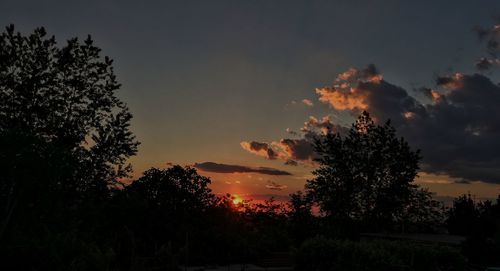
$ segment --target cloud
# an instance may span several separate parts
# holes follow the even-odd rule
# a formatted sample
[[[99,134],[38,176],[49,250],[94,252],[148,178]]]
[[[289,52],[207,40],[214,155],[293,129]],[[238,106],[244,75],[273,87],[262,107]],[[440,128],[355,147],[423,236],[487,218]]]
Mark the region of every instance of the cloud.
[[[265,187],[271,190],[282,190],[287,188],[287,186],[285,185],[281,185],[273,181],[268,181]]]
[[[431,88],[422,88],[411,92],[384,79],[380,71],[373,64],[364,69],[356,69],[352,68],[337,76],[332,86],[316,89],[320,101],[330,106],[333,110],[332,114],[340,113],[357,117],[362,110],[367,110],[374,118],[376,122],[384,122],[389,118],[400,136],[404,136],[414,148],[422,150],[423,160],[422,168],[423,172],[446,175],[463,182],[481,181],[491,183],[500,183],[500,120],[500,86],[484,75],[478,74],[470,75],[459,73],[437,77],[435,86]],[[330,132],[345,134],[348,128],[332,122],[329,116],[321,118],[310,117],[299,132],[288,133],[291,137],[263,144],[268,147],[259,153],[263,156],[267,153],[267,149],[273,149],[274,159],[280,159],[291,165],[312,163],[315,157],[313,143],[316,136]],[[418,92],[426,96],[418,99],[409,94]]]
[[[258,142],[254,141],[246,142],[248,141],[244,141],[240,143],[241,147],[246,150],[257,155],[262,156],[270,160],[275,160],[278,156],[278,155],[271,147],[268,143]]]
[[[432,88],[421,88],[410,91],[402,87],[387,81],[375,65],[371,64],[362,69],[351,68],[337,75],[332,85],[315,89],[319,101],[329,106],[333,110],[330,115],[319,119],[314,117],[308,119],[298,133],[288,129],[290,137],[272,142],[266,145],[274,151],[276,159],[281,159],[292,165],[310,163],[314,160],[313,142],[316,136],[328,133],[338,133],[342,136],[349,128],[331,121],[330,117],[339,114],[356,118],[365,109],[379,123],[390,119],[398,134],[404,137],[416,149],[421,149],[423,157],[422,172],[448,176],[459,182],[465,183],[477,181],[500,184],[500,100],[500,83],[494,81],[482,74],[469,74],[457,73],[437,77],[435,84]],[[488,28],[476,27],[475,31],[480,41],[485,44],[487,56],[479,59],[475,65],[481,72],[500,65],[500,18],[498,24]]]
[[[257,173],[261,174],[270,175],[280,176],[293,175],[286,171],[265,167],[258,167],[256,168],[239,165],[234,165],[222,164],[211,162],[204,162],[200,163],[194,163],[194,167],[201,170],[209,172],[222,173]]]
[[[500,65],[500,60],[498,56],[500,52],[500,25],[495,25],[489,28],[485,28],[478,26],[474,28],[480,42],[485,43],[486,47],[486,51],[489,57],[483,57],[478,60],[475,65],[479,71],[485,71],[490,69],[494,66]]]
[[[333,85],[326,87],[316,89],[320,101],[330,105],[334,109],[340,111],[349,111],[358,116],[363,111],[367,111],[377,118],[382,119],[391,118],[393,122],[402,123],[406,119],[405,112],[419,112],[424,110],[422,106],[416,99],[409,95],[406,90],[398,86],[389,83],[384,80],[382,75],[374,65],[370,65],[361,70],[352,68],[345,72],[338,75]]]
[[[298,166],[298,162],[294,160],[290,159],[286,161],[285,160],[285,165],[296,166]]]
[[[316,137],[319,133],[324,135],[328,133],[339,133],[343,134],[348,131],[346,128],[340,125],[331,122],[330,116],[324,116],[323,118],[319,119],[313,116],[310,116],[308,121],[304,122],[304,126],[300,130],[304,135],[305,139],[306,138],[312,139],[309,141],[313,141],[314,137]]]
[[[249,141],[251,142],[244,141],[240,143],[241,147],[249,152],[272,160],[277,159],[284,160],[286,165],[297,165],[299,162],[303,164],[312,164],[314,160],[314,150],[312,144],[312,138],[307,138],[292,139],[287,138],[275,141],[269,143],[263,142]],[[266,146],[266,147],[258,150],[251,145],[256,146]],[[269,152],[273,154],[272,159],[269,155]]]
[[[284,138],[277,141],[268,142],[244,141],[239,144],[249,152],[270,159],[278,159],[283,160],[285,165],[296,166],[300,164],[310,165],[315,163],[314,161],[316,157],[313,145],[314,141],[319,135],[329,133],[338,133],[345,134],[347,130],[345,127],[332,123],[329,116],[326,116],[320,119],[311,116],[308,121],[304,122],[304,126],[300,128],[300,132],[296,132],[286,128],[286,131],[289,135],[298,138]],[[268,156],[270,152],[274,155],[272,157]]]
[[[477,74],[469,75],[458,73],[437,78],[435,89],[422,89],[430,101],[420,101],[409,95],[408,91],[383,79],[372,80],[373,74],[368,76],[366,72],[353,69],[336,77],[342,80],[347,78],[350,82],[338,82],[347,85],[342,87],[352,89],[344,93],[348,97],[345,101],[347,105],[353,105],[348,99],[356,99],[362,97],[363,108],[349,106],[337,106],[337,101],[331,102],[323,97],[323,92],[319,92],[320,98],[337,110],[349,112],[353,116],[359,114],[360,109],[366,110],[379,122],[391,119],[398,132],[408,140],[411,145],[422,150],[424,164],[422,168],[425,172],[443,174],[466,181],[481,181],[493,183],[500,183],[500,143],[500,118],[500,86],[483,75]],[[345,91],[335,87],[327,88],[330,92]]]
[[[311,142],[306,139],[281,139],[278,144],[282,152],[286,154],[287,161],[291,160],[300,161],[307,161],[312,162],[314,157],[314,150]]]
[[[314,104],[311,100],[307,99],[303,99],[302,102],[304,104],[307,106],[311,107],[315,105]]]
[[[416,113],[416,117],[409,120],[400,127],[401,133],[407,137],[410,142],[423,150],[424,162],[424,170],[436,173],[445,173],[451,176],[467,181],[481,181],[495,183],[500,183],[500,143],[498,139],[500,135],[500,106],[500,88],[498,84],[494,83],[488,78],[479,74],[467,75],[458,73],[453,75],[438,78],[437,83],[439,94],[439,98],[424,106],[425,111]]]

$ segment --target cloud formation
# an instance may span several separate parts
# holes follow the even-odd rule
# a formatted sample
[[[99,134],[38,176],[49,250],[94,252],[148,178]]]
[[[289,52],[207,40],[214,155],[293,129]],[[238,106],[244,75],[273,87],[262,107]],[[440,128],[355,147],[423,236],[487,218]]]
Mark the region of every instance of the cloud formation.
[[[437,98],[424,106],[425,111],[415,112],[415,117],[410,119],[400,127],[401,133],[407,137],[410,142],[422,149],[424,157],[424,170],[428,172],[443,173],[468,181],[481,181],[500,184],[500,143],[498,139],[500,135],[500,93],[500,86],[481,74],[467,75],[458,73],[453,75],[437,78]]]
[[[433,87],[408,90],[387,81],[374,64],[361,69],[351,68],[337,75],[332,85],[315,89],[318,100],[332,108],[333,117],[340,112],[356,117],[363,111],[367,110],[377,123],[384,122],[389,119],[400,135],[405,137],[412,146],[422,150],[423,160],[422,170],[427,173],[444,174],[454,178],[458,182],[466,183],[476,181],[500,184],[500,109],[500,83],[494,81],[482,74],[469,74],[457,73],[438,77]],[[318,119],[311,116],[298,133],[288,129],[291,139],[283,139],[267,144],[276,154],[274,159],[281,159],[292,165],[310,162],[315,159],[312,144],[317,136],[330,132],[344,135],[348,128],[333,122],[328,116]],[[480,58],[475,65],[481,72],[500,65],[500,17],[498,23],[490,28],[475,27],[475,31],[480,41],[486,45],[487,56]],[[424,96],[411,96],[417,92]]]
[[[406,89],[386,81],[374,65],[370,65],[364,69],[350,69],[338,76],[332,86],[315,89],[320,101],[328,105],[336,112],[346,112],[356,118],[362,110],[368,111],[378,123],[390,119],[400,135],[404,136],[415,148],[421,149],[424,158],[422,168],[424,172],[441,174],[445,174],[463,181],[480,181],[492,183],[500,183],[500,120],[500,85],[483,75],[477,74],[468,75],[459,73],[438,77],[434,88],[421,88],[416,91],[423,93],[426,98],[416,99]],[[314,159],[314,151],[312,145],[316,136],[330,132],[344,134],[348,128],[334,123],[327,117],[318,119],[311,116],[298,133],[289,130],[289,134],[296,138],[287,138],[269,143],[261,143],[264,151],[257,151],[257,147],[250,151],[272,159],[283,159],[286,164],[311,163]],[[251,146],[252,142],[242,142],[242,146]],[[270,149],[273,156],[266,154]],[[254,146],[262,146],[253,142]]]
[[[302,102],[304,104],[307,106],[311,107],[315,105],[314,104],[311,100],[307,99],[303,99]]]
[[[314,150],[313,144],[317,136],[329,133],[336,133],[345,134],[348,130],[347,128],[337,124],[331,123],[330,116],[326,116],[320,119],[312,116],[304,123],[303,127],[297,132],[290,129],[286,129],[287,134],[295,138],[284,138],[277,141],[273,141],[269,143],[265,142],[247,141],[240,142],[241,147],[251,153],[273,160],[278,159],[283,160],[285,165],[296,166],[300,164],[311,165],[316,163],[314,161],[316,157]],[[271,156],[268,154],[270,153],[274,154]]]
[[[467,181],[481,181],[495,183],[500,183],[500,143],[498,139],[500,135],[500,87],[485,76],[479,74],[467,75],[459,73],[447,76],[437,77],[435,89],[421,89],[430,100],[420,101],[409,95],[408,91],[384,80],[380,74],[376,80],[372,80],[374,74],[361,70],[350,69],[347,73],[340,75],[337,81],[345,85],[341,88],[334,86],[319,92],[320,100],[327,103],[336,110],[347,111],[355,117],[361,110],[366,110],[380,122],[390,119],[400,133],[414,146],[422,150],[424,158],[423,170],[430,173],[442,173]],[[338,100],[332,102],[322,95],[326,92],[342,92],[346,97],[346,103],[352,105],[350,100],[362,98],[363,107],[337,106]],[[368,66],[367,70],[377,70]]]
[[[244,141],[240,143],[241,147],[249,152],[266,158],[270,160],[274,160],[278,158],[278,154],[268,143],[252,141],[246,142],[248,141]]]
[[[265,187],[271,190],[277,190],[279,191],[287,188],[287,186],[286,185],[282,185],[277,183],[273,181],[268,181]]]
[[[486,28],[478,26],[474,28],[474,32],[475,31],[480,42],[485,43],[488,56],[480,58],[475,64],[476,68],[480,71],[485,71],[490,69],[494,66],[500,65],[499,52],[500,54],[500,23],[489,28]]]
[[[285,164],[294,166],[299,164],[299,162],[303,164],[312,164],[314,159],[314,152],[311,138],[305,138],[291,139],[288,138],[275,141],[269,143],[265,142],[247,141],[240,142],[241,147],[249,152],[266,158],[272,160],[279,159],[285,161]],[[251,146],[266,146],[265,149],[257,149]],[[269,152],[274,155],[270,157]]]
[[[334,85],[316,89],[320,101],[329,105],[334,109],[340,111],[350,111],[354,115],[358,115],[365,110],[378,119],[386,119],[391,118],[394,123],[401,124],[409,115],[405,112],[420,112],[424,110],[423,106],[404,89],[398,86],[389,83],[384,80],[382,75],[374,65],[369,66],[360,70],[352,68],[336,77]]]
[[[204,171],[218,173],[256,173],[268,175],[281,176],[288,176],[293,174],[286,171],[275,169],[274,168],[260,167],[255,168],[239,165],[233,165],[223,164],[211,162],[204,162],[200,163],[195,163],[194,166],[196,168]]]

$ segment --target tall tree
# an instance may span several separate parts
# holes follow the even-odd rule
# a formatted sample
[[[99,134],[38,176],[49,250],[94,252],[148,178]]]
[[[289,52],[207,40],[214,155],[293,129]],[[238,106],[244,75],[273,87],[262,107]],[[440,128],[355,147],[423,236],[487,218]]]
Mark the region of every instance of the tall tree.
[[[319,168],[312,173],[316,176],[306,182],[306,191],[313,200],[318,203],[322,212],[328,216],[337,218],[380,222],[376,225],[394,222],[405,216],[412,199],[419,198],[414,196],[419,189],[413,182],[417,174],[421,157],[419,151],[414,151],[403,138],[398,138],[394,129],[388,120],[384,125],[376,125],[367,112],[363,112],[350,129],[347,135],[343,136],[337,133],[328,133],[315,141],[315,150],[318,155]],[[419,191],[420,199],[425,191]]]
[[[101,49],[95,46],[90,36],[82,42],[76,38],[68,40],[66,45],[58,47],[54,37],[48,37],[44,28],[36,28],[33,33],[26,36],[14,31],[14,26],[10,24],[0,36],[0,133],[14,133],[31,135],[44,142],[54,144],[71,151],[82,163],[90,165],[85,174],[87,181],[98,179],[112,183],[116,178],[125,176],[131,169],[126,163],[127,158],[136,153],[138,143],[129,129],[131,117],[127,107],[115,94],[120,87],[113,70],[111,58],[100,56]]]
[[[11,228],[20,230],[20,224],[30,227],[38,223],[63,226],[68,223],[47,222],[49,217],[62,217],[62,209],[73,210],[83,199],[103,199],[109,195],[108,186],[127,174],[131,169],[126,160],[137,152],[138,143],[129,128],[132,116],[127,107],[115,94],[119,87],[110,58],[101,56],[101,49],[95,46],[90,36],[83,41],[76,38],[70,39],[64,46],[58,46],[54,37],[48,37],[44,28],[38,28],[26,36],[16,31],[11,24],[0,35],[0,173],[0,221],[1,226],[0,239],[12,220],[17,220],[17,224]]]

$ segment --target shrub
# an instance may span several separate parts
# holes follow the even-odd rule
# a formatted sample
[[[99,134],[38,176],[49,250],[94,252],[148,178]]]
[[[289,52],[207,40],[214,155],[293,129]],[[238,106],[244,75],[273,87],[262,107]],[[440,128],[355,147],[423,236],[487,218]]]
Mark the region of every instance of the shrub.
[[[296,265],[296,270],[306,271],[349,270],[460,270],[464,270],[465,266],[465,260],[456,249],[450,247],[437,245],[419,244],[410,242],[377,240],[375,241],[361,241],[337,240],[327,239],[323,237],[318,237],[308,240],[303,243],[295,255]]]

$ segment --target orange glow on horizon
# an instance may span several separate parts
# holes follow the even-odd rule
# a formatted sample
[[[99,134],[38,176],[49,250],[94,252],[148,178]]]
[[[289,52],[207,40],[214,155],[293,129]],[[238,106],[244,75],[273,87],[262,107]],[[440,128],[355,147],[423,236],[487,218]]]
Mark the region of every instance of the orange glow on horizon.
[[[234,194],[236,195],[232,195],[232,202],[234,205],[238,205],[242,203],[243,203],[243,199],[238,195]]]

